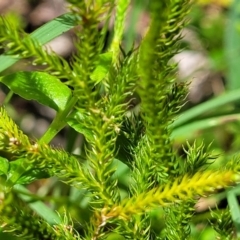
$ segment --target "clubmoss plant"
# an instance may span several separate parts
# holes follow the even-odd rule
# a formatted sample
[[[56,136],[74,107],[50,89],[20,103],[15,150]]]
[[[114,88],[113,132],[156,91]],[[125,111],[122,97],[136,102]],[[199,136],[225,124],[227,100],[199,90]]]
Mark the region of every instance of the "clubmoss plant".
[[[0,43],[4,54],[0,58],[1,71],[20,59],[28,59],[31,64],[41,67],[41,71],[22,71],[1,75],[0,81],[14,93],[26,99],[32,99],[55,110],[56,116],[46,132],[40,139],[32,140],[24,134],[8,115],[3,105],[0,110],[0,224],[2,232],[8,232],[23,239],[90,239],[190,239],[192,219],[195,205],[200,197],[214,194],[217,190],[235,185],[240,180],[238,161],[231,161],[227,166],[217,170],[208,169],[209,163],[216,158],[204,145],[188,144],[183,157],[173,148],[172,124],[176,118],[187,94],[187,84],[176,82],[177,66],[170,61],[174,55],[180,51],[181,30],[187,24],[187,16],[192,4],[190,0],[150,0],[148,5],[151,21],[145,35],[139,44],[132,44],[132,50],[125,52],[123,39],[126,15],[131,0],[101,0],[95,1],[69,0],[69,13],[59,17],[29,35],[25,33],[13,16],[2,16],[0,20]],[[70,190],[78,196],[74,201],[74,212],[59,211],[59,215],[42,203],[58,201],[52,196],[42,197],[28,192],[21,186],[37,180],[51,177],[56,177],[68,185]],[[49,144],[59,131],[67,125],[85,137],[85,144],[81,155],[77,156],[62,149],[54,149]],[[47,51],[42,45],[74,26],[76,35],[75,42],[76,51],[69,62],[52,52]],[[114,32],[111,43],[106,50],[104,45],[110,18],[115,13]],[[226,224],[221,224],[220,231],[234,235],[227,227],[233,225],[229,217]],[[158,209],[160,222],[157,228],[153,225],[153,214]],[[134,98],[139,99],[139,109],[131,107]],[[68,200],[63,201],[66,210],[71,199],[70,195]],[[87,207],[81,204],[87,199]],[[49,221],[49,215],[54,216]],[[219,233],[219,227],[214,226]]]

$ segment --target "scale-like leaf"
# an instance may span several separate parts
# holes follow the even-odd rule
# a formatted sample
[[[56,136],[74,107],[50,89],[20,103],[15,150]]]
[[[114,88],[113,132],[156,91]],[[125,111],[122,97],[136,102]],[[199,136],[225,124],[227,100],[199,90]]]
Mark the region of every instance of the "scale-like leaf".
[[[58,111],[64,110],[67,104],[71,97],[71,90],[58,79],[50,74],[42,72],[23,72],[23,71],[0,77],[0,81],[6,85],[15,93],[26,99],[31,100],[35,100],[42,104],[50,107]]]

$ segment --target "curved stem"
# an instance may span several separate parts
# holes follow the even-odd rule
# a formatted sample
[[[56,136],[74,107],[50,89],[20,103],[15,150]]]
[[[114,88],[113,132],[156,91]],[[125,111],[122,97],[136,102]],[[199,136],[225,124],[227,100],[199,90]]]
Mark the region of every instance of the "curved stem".
[[[66,123],[66,118],[69,114],[74,106],[78,100],[78,98],[76,97],[72,97],[71,99],[64,110],[57,113],[54,119],[48,129],[44,134],[39,141],[39,143],[49,143],[56,135],[59,131],[65,127]]]
[[[3,105],[5,105],[9,103],[11,99],[14,94],[14,92],[10,90],[6,96],[4,100]]]

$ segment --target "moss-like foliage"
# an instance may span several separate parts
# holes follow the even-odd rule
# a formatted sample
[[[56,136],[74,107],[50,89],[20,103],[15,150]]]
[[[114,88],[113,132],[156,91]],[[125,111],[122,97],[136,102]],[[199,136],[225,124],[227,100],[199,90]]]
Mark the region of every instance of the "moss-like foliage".
[[[25,239],[92,239],[188,239],[191,234],[191,221],[194,214],[194,206],[200,197],[214,194],[217,190],[235,185],[240,179],[238,161],[231,161],[226,168],[215,170],[208,169],[209,163],[217,157],[211,154],[207,146],[187,143],[184,158],[174,151],[171,125],[175,120],[187,94],[187,84],[176,82],[176,64],[171,62],[171,58],[180,51],[181,30],[187,24],[187,16],[192,4],[190,0],[150,0],[148,7],[150,15],[150,24],[139,45],[135,44],[129,52],[125,52],[123,41],[126,14],[130,5],[130,1],[124,0],[115,1],[111,0],[85,1],[68,0],[70,13],[74,20],[76,37],[75,42],[76,50],[70,62],[43,48],[37,39],[25,33],[12,16],[4,16],[0,18],[0,45],[4,51],[5,56],[31,59],[32,64],[40,66],[44,74],[30,74],[32,82],[35,75],[44,78],[47,74],[56,76],[60,81],[54,80],[54,84],[67,86],[72,92],[63,102],[57,102],[65,108],[56,107],[57,112],[56,117],[42,138],[31,140],[25,135],[8,115],[4,107],[0,109],[0,223],[2,230]],[[29,184],[36,179],[56,177],[68,185],[78,193],[88,197],[88,217],[77,216],[80,226],[71,220],[71,214],[61,216],[62,222],[51,225],[31,209],[26,201],[20,200],[19,193],[14,186],[18,184]],[[67,125],[85,136],[85,144],[80,158],[62,149],[55,149],[48,144],[59,131]],[[31,88],[31,81],[27,89],[23,87],[26,79],[19,84],[19,75],[13,74],[9,83],[6,76],[1,76],[0,80],[14,91],[11,84],[19,85],[18,94],[28,96],[28,91],[34,91],[30,94],[33,99],[37,87]],[[233,226],[230,218],[225,213],[214,216],[217,220],[212,223],[218,233],[233,234],[228,228]],[[49,98],[44,103],[53,102],[51,96],[59,96],[52,87],[49,91],[46,79],[37,92]],[[104,45],[110,20],[114,13],[115,19],[112,40],[107,49]],[[152,224],[152,212],[159,208],[162,222],[157,230]],[[125,174],[128,183],[121,183],[121,174]],[[80,211],[81,199],[79,197],[75,211]],[[128,170],[119,173],[121,166]],[[132,107],[134,101],[138,106]]]

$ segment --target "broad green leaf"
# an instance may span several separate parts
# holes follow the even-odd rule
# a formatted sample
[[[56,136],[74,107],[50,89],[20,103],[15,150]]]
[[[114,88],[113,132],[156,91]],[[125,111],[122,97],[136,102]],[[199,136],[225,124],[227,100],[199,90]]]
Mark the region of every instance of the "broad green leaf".
[[[0,157],[0,175],[4,174],[7,175],[9,168],[9,162],[6,158]]]
[[[119,234],[115,233],[111,233],[107,235],[106,240],[125,240],[126,238]]]
[[[35,39],[41,44],[43,45],[50,41],[58,36],[62,35],[65,31],[66,32],[72,28],[76,25],[76,16],[73,15],[69,13],[67,13],[58,17],[47,23],[33,32],[30,36]],[[1,55],[0,58],[0,72],[4,70],[12,65],[22,58],[20,58],[16,56],[5,55]]]
[[[98,64],[96,68],[91,75],[91,79],[98,83],[102,81],[109,71],[110,66],[112,61],[112,54],[111,52],[107,52],[107,53],[102,54],[99,56],[99,60]]]
[[[67,104],[71,97],[71,90],[58,79],[50,74],[42,72],[18,72],[12,74],[1,77],[0,81],[6,85],[15,93],[28,100],[35,100],[42,104],[50,107],[56,110],[56,111],[60,111],[64,110]]]
[[[237,90],[231,91],[223,94],[219,96],[190,109],[180,114],[179,118],[175,121],[172,125],[173,128],[177,128],[177,127],[182,125],[191,120],[201,115],[201,114],[205,114],[213,109],[219,108],[220,107],[226,104],[235,102],[237,103],[240,99],[240,91],[238,88]]]
[[[229,14],[229,21],[228,19],[225,35],[225,52],[227,60],[226,63],[228,67],[227,78],[227,85],[230,90],[234,90],[235,89],[240,88],[240,53],[239,55],[240,49],[240,1],[236,0],[232,2],[231,8]]]
[[[76,131],[82,134],[86,137],[87,140],[91,140],[92,141],[94,140],[93,135],[91,129],[86,128],[84,125],[84,121],[86,121],[86,116],[77,111],[73,111],[67,119],[67,124],[71,127]]]

